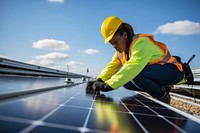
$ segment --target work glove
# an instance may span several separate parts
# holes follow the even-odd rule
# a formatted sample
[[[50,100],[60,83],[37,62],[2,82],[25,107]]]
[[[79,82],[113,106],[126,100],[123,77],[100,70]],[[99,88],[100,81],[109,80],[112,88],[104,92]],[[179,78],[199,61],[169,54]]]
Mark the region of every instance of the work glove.
[[[105,83],[103,82],[102,82],[97,81],[93,83],[92,87],[92,91],[90,91],[94,94],[98,93],[96,94],[98,94],[100,90],[101,91],[105,92],[109,91],[114,90],[114,89]]]
[[[86,87],[86,93],[89,94],[94,94],[95,93],[92,87],[94,83],[98,81],[99,82],[105,82],[99,78],[99,79],[92,81],[88,81]]]

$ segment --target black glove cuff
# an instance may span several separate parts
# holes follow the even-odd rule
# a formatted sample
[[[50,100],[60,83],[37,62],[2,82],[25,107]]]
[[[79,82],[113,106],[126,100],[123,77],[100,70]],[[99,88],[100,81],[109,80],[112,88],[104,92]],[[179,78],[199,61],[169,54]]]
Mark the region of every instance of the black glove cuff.
[[[93,90],[98,91],[104,91],[105,92],[113,90],[114,89],[110,87],[110,86],[103,82],[96,81],[92,86]]]
[[[108,91],[115,90],[113,88],[106,84],[102,90],[101,91],[107,92]]]
[[[101,82],[105,82],[100,78],[98,78],[97,81]]]

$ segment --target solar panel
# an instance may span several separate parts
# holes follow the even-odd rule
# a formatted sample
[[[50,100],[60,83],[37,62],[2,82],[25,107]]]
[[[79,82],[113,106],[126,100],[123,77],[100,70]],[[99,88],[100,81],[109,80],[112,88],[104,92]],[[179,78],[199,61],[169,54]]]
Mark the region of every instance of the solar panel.
[[[166,105],[144,96],[136,92],[124,89],[123,87],[114,91],[102,93],[98,96],[88,95],[85,92],[85,84],[81,84],[76,86],[46,92],[8,100],[0,102],[0,133],[13,133],[17,132],[24,133],[63,133],[111,133],[129,133],[165,132],[188,132],[197,133],[200,129],[200,120],[192,116],[172,108]]]
[[[40,77],[26,76],[6,76],[0,75],[0,85],[1,83],[0,89],[0,93],[7,93],[19,91],[24,90],[36,89],[41,88],[55,86],[63,85],[63,78],[44,77]]]

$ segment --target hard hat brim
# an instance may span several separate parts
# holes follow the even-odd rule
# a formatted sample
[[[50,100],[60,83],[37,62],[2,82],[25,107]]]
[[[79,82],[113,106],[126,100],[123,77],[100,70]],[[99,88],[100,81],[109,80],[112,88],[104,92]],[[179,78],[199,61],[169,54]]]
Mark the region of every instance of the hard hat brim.
[[[106,44],[111,40],[114,35],[113,35],[109,36],[109,37],[105,39],[104,44]]]
[[[129,32],[131,37],[134,35],[134,31],[131,25],[127,23],[123,23],[124,25],[123,26],[127,28]],[[112,39],[116,32],[119,28],[114,32],[114,33],[105,39],[104,44],[106,44]],[[120,26],[119,25],[119,27],[120,27]]]

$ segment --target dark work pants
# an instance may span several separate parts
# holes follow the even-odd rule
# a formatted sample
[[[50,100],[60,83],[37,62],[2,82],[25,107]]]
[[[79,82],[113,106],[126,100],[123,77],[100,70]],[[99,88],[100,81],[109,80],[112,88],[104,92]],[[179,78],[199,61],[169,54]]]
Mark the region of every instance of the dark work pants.
[[[124,85],[125,88],[131,90],[140,91],[144,91],[151,95],[152,97],[159,98],[163,97],[165,95],[165,91],[164,86],[168,85],[172,85],[177,83],[181,81],[183,79],[184,75],[184,73],[179,70],[174,64],[165,64],[163,65],[159,64],[156,64],[152,65],[148,65],[141,71],[139,75],[138,75],[131,81]]]

